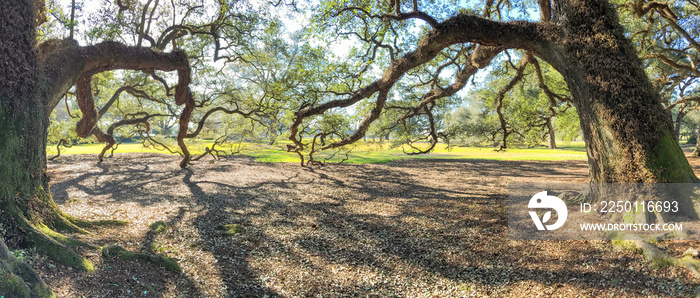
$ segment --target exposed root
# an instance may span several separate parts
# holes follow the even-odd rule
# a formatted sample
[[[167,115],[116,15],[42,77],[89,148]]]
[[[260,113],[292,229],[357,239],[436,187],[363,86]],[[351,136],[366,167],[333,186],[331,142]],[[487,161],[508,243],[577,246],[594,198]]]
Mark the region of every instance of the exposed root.
[[[175,272],[181,273],[182,270],[176,259],[168,257],[158,254],[153,255],[151,254],[137,253],[128,251],[118,245],[112,245],[110,246],[104,247],[102,253],[104,258],[108,259],[113,257],[118,256],[126,260],[134,260],[136,259],[148,262],[153,264]]]
[[[612,241],[613,246],[619,249],[636,251],[644,255],[646,259],[654,265],[659,267],[680,266],[687,268],[695,276],[700,278],[700,260],[694,258],[692,249],[687,252],[680,258],[672,256],[664,252],[655,246],[649,241],[643,239],[638,235],[623,233],[612,233],[608,236]]]
[[[150,225],[150,227],[154,233],[158,234],[164,231],[168,228],[168,225],[163,221],[156,221]]]
[[[36,224],[35,227],[42,232],[48,236],[52,238],[58,242],[66,246],[73,247],[86,247],[92,249],[99,249],[100,247],[66,236],[60,233],[54,231],[48,227],[42,224]]]
[[[220,225],[216,227],[218,230],[223,231],[222,235],[227,236],[232,236],[245,231],[245,230],[242,225],[236,224],[229,224],[225,225]]]
[[[81,227],[90,227],[102,225],[122,225],[126,222],[121,221],[109,220],[93,222],[78,219],[62,212],[54,202],[50,199],[50,195],[41,193],[37,196],[46,208],[43,208],[42,216],[31,216],[35,219],[30,220],[17,206],[11,203],[7,205],[6,211],[10,221],[17,225],[26,237],[26,240],[33,245],[39,250],[45,253],[52,259],[62,264],[90,272],[94,270],[92,262],[75,252],[71,247],[86,247],[90,249],[101,249],[101,247],[66,236],[57,231],[66,232],[88,234],[89,232]]]
[[[55,297],[50,288],[43,282],[39,276],[30,266],[11,255],[4,242],[0,240],[0,293],[5,297]]]
[[[61,232],[70,233],[90,234],[90,232],[82,228],[75,223],[70,216],[59,211],[57,215],[53,217],[52,222],[52,226],[57,230]]]
[[[40,224],[36,226],[30,223],[25,217],[20,214],[16,218],[20,227],[26,234],[28,238],[37,248],[45,253],[51,258],[63,264],[89,272],[94,271],[93,263],[88,260],[69,248],[69,246],[82,246],[80,241],[73,240],[58,233],[45,226]]]

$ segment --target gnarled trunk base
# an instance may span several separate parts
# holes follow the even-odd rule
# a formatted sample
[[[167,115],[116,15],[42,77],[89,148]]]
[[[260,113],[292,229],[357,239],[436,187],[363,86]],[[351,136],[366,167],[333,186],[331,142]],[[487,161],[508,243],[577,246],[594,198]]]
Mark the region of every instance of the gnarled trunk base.
[[[91,222],[75,218],[61,211],[55,203],[48,192],[39,189],[34,198],[30,199],[29,209],[22,208],[11,200],[1,205],[2,215],[0,222],[7,230],[20,232],[12,236],[13,241],[27,244],[34,247],[43,252],[56,261],[66,265],[86,271],[94,271],[92,263],[74,251],[72,247],[85,247],[93,249],[100,249],[100,247],[65,236],[60,233],[90,233],[83,228],[106,225],[124,225],[125,221],[109,220]],[[41,210],[36,212],[30,210]]]
[[[55,297],[50,288],[43,282],[39,276],[30,266],[13,256],[3,241],[0,238],[0,293],[5,297]]]

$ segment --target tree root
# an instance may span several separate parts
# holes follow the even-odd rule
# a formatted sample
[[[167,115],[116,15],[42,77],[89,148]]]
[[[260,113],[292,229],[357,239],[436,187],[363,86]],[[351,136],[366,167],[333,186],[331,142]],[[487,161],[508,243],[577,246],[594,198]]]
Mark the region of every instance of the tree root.
[[[242,225],[236,224],[228,224],[224,225],[220,225],[215,228],[218,230],[223,231],[222,235],[227,236],[232,236],[245,231],[245,230]]]
[[[89,228],[109,226],[123,226],[128,224],[128,221],[108,219],[106,220],[101,220],[89,221],[77,218],[61,212],[61,216],[69,221],[76,226],[82,228]]]
[[[42,224],[36,224],[35,227],[42,232],[53,239],[62,244],[69,247],[86,247],[92,249],[100,249],[100,247],[66,236],[60,233],[54,231],[48,227]]]
[[[103,248],[102,253],[104,258],[108,259],[114,256],[118,256],[126,260],[134,260],[136,259],[148,262],[153,264],[178,273],[182,273],[182,270],[176,259],[168,257],[158,254],[153,255],[151,254],[137,253],[128,251],[118,245],[112,245]]]
[[[52,259],[62,264],[89,272],[94,271],[94,265],[87,259],[83,257],[73,250],[72,247],[85,247],[98,250],[102,248],[64,235],[56,231],[81,233],[88,234],[89,232],[82,228],[109,224],[123,225],[126,222],[109,220],[103,221],[91,222],[75,218],[61,211],[55,204],[49,204],[49,207],[53,207],[49,214],[44,214],[43,221],[32,222],[26,217],[22,211],[13,204],[9,204],[7,209],[8,213],[12,220],[26,236],[27,241],[34,245],[37,249],[45,253]]]
[[[68,246],[80,246],[77,240],[73,240],[54,231],[42,224],[34,225],[30,223],[27,219],[22,216],[17,216],[19,217],[17,221],[21,228],[27,235],[28,239],[40,250],[47,254],[50,258],[63,264],[89,272],[94,271],[94,266],[88,259],[84,258],[74,251]]]
[[[639,235],[623,233],[612,233],[607,236],[612,240],[613,247],[624,250],[631,250],[642,254],[650,262],[655,266],[662,268],[672,266],[679,266],[687,268],[694,276],[700,278],[700,260],[694,258],[694,251],[690,250],[688,251],[680,258],[672,256],[664,252],[655,246],[650,241],[642,239]]]
[[[11,255],[8,249],[2,240],[0,240],[0,293],[6,297],[56,297],[51,289],[43,282],[39,276],[30,266]]]

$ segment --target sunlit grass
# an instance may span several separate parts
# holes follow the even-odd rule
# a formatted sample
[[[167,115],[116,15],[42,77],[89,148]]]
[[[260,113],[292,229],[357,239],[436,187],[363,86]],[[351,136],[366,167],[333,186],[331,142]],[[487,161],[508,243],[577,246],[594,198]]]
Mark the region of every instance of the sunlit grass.
[[[554,150],[543,148],[515,148],[502,151],[497,151],[492,148],[468,147],[456,147],[448,148],[443,144],[438,144],[432,153],[420,155],[405,155],[401,148],[389,148],[388,144],[363,143],[355,146],[346,156],[344,151],[338,153],[328,160],[331,162],[337,162],[347,157],[346,163],[382,163],[396,160],[409,159],[470,159],[493,160],[546,160],[550,161],[565,160],[586,160],[586,154],[583,142],[560,143],[561,149]],[[265,144],[247,143],[241,143],[217,149],[223,149],[229,152],[240,148],[239,154],[254,157],[256,161],[267,162],[299,162],[299,156],[293,152],[286,152],[283,148],[285,143],[270,146]],[[85,144],[61,149],[62,154],[98,154],[103,148],[103,144]],[[135,144],[121,144],[114,153],[169,153],[168,151],[158,150],[154,148],[147,148],[136,142]],[[198,143],[189,145],[189,149],[194,156],[205,152],[205,147],[211,147],[211,143]],[[330,156],[331,152],[321,152],[316,154],[316,160],[323,160]],[[47,150],[49,155],[56,155],[56,146],[49,146]],[[170,149],[178,149],[174,145]]]

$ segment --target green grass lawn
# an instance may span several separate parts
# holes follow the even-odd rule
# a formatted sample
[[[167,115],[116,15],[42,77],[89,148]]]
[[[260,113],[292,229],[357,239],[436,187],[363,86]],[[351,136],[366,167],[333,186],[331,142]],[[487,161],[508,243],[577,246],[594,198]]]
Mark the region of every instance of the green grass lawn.
[[[498,152],[491,148],[465,147],[454,147],[449,149],[443,144],[439,144],[432,153],[420,155],[405,155],[401,148],[391,148],[387,145],[369,144],[359,144],[348,155],[349,159],[344,162],[351,163],[381,163],[395,160],[415,158],[420,159],[470,159],[493,160],[586,160],[586,154],[583,142],[560,143],[561,148],[554,150],[543,148],[516,148]],[[256,161],[269,162],[299,162],[299,158],[295,153],[282,150],[284,144],[272,146],[250,143],[242,143],[240,154],[254,157]],[[103,144],[87,144],[83,145],[76,145],[70,148],[61,148],[62,154],[97,154],[103,149]],[[136,153],[140,152],[159,153],[167,153],[169,152],[144,147],[138,144],[121,144],[114,153]],[[189,148],[193,155],[204,153],[205,146],[211,146],[210,143],[190,144]],[[316,155],[316,160],[322,160],[331,153],[321,152]],[[49,155],[56,155],[56,146],[49,146],[47,150]],[[328,161],[335,162],[339,161],[346,156],[339,154]]]

